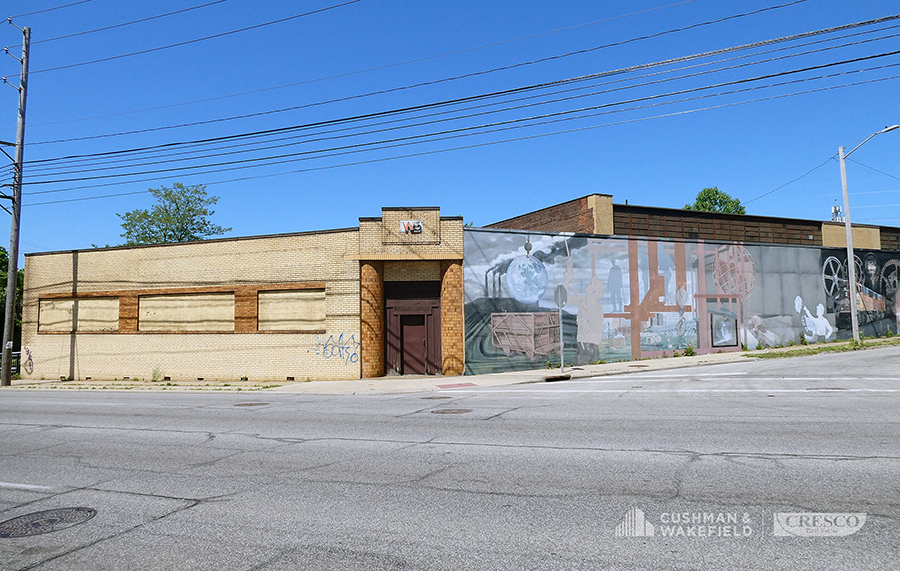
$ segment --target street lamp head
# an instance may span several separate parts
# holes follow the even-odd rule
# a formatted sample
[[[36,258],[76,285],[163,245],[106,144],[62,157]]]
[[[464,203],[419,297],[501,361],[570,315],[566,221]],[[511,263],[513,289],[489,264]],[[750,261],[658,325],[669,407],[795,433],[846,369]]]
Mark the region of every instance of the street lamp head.
[[[882,134],[897,129],[900,125],[894,125],[886,127],[877,134]]]

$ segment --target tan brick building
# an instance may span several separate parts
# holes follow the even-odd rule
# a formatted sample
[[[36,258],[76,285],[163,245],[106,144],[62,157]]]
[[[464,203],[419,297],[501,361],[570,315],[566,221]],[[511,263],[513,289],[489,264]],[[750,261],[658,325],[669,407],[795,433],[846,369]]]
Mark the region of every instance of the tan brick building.
[[[346,379],[398,373],[462,374],[464,361],[462,268],[463,224],[461,217],[441,217],[439,208],[385,208],[379,218],[361,218],[359,228],[137,247],[122,247],[26,255],[22,344],[32,353],[34,366],[31,378],[241,379],[264,380]]]
[[[565,271],[606,279],[607,296],[586,293],[585,284],[569,284],[572,296],[588,297],[610,310],[604,316],[605,348],[630,345],[632,356],[676,350],[674,345],[658,348],[666,320],[686,323],[685,312],[693,311],[698,328],[694,340],[677,340],[702,350],[710,325],[738,315],[734,308],[699,311],[678,295],[699,295],[698,308],[711,299],[758,308],[747,322],[771,345],[759,324],[768,318],[773,328],[791,322],[778,339],[800,338],[802,323],[816,323],[819,330],[841,329],[847,304],[844,224],[615,204],[610,195],[593,194],[493,224],[464,235],[462,217],[441,217],[439,208],[384,208],[380,217],[361,217],[357,228],[138,247],[120,247],[26,255],[22,345],[30,351],[34,366],[28,378],[124,378],[188,380],[199,379],[268,381],[369,378],[393,374],[459,374],[540,366],[533,358],[513,364],[511,333],[493,325],[512,314],[543,319],[560,308],[543,297],[553,283],[509,284],[508,266],[521,258],[545,273],[542,279],[566,282]],[[856,275],[864,277],[868,336],[900,330],[900,228],[854,225]],[[569,346],[581,344],[577,312],[570,305],[550,329]],[[736,292],[722,279],[730,269],[747,266],[746,291]],[[632,265],[629,290],[609,276]],[[515,343],[538,343],[538,325]],[[756,301],[751,291],[754,283],[766,284],[767,295]],[[569,250],[589,242],[594,250],[580,257]],[[538,299],[525,301],[523,286],[538,288]],[[803,267],[781,263],[793,255],[807,261]],[[532,239],[543,242],[542,250],[529,254]],[[558,265],[562,255],[573,265],[571,271]],[[623,297],[640,301],[624,311]],[[642,267],[657,268],[653,275],[639,275]],[[763,246],[791,247],[787,250],[759,250]],[[695,282],[687,283],[691,268],[697,268]],[[800,297],[785,300],[785,291]]]

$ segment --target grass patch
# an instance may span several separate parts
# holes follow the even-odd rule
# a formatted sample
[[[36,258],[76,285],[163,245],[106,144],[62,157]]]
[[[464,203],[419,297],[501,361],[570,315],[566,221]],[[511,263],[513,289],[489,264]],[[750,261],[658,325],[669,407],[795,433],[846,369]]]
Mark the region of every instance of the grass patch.
[[[807,356],[830,352],[843,352],[888,346],[895,346],[900,345],[900,338],[896,337],[889,338],[865,339],[859,346],[852,340],[813,345],[791,347],[787,350],[769,351],[755,353],[751,353],[753,357],[769,359],[788,357]]]

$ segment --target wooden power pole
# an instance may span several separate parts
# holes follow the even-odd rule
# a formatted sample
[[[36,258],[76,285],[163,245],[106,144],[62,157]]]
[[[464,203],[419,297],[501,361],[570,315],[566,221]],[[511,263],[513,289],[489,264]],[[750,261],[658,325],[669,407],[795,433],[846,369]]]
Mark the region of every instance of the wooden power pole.
[[[14,162],[14,176],[11,200],[11,218],[10,245],[8,254],[7,285],[2,347],[2,361],[0,361],[0,386],[11,386],[11,361],[14,335],[19,248],[19,228],[21,216],[21,200],[24,139],[30,39],[30,28],[26,26],[23,30],[23,44],[19,92],[19,100],[15,157]]]

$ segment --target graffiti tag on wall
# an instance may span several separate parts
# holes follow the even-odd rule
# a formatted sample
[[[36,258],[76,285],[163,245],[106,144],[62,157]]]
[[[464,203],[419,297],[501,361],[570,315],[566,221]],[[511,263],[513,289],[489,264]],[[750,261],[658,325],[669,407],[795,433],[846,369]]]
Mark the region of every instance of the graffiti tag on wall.
[[[315,338],[316,346],[313,350],[315,354],[327,359],[335,358],[341,361],[346,365],[358,362],[359,358],[359,351],[361,344],[355,339],[355,335],[351,335],[345,338],[344,334],[342,333],[335,338],[334,334],[326,336],[317,334]]]

